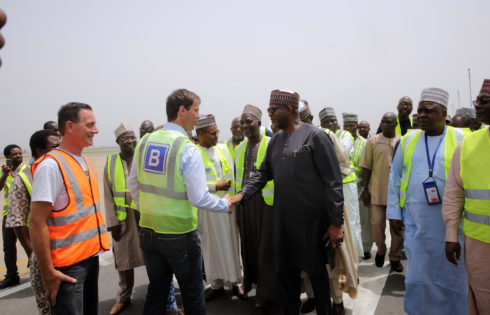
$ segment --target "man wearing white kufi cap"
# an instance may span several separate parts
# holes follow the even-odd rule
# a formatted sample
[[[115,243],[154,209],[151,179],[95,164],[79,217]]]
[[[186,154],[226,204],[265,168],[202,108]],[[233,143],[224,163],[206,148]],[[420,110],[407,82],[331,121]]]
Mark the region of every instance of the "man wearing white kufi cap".
[[[362,244],[363,254],[363,259],[368,259],[371,257],[370,253],[374,240],[371,227],[370,218],[370,210],[365,206],[360,197],[362,190],[362,175],[363,171],[359,164],[365,148],[367,140],[358,135],[358,114],[342,113],[343,119],[343,126],[344,130],[349,131],[354,139],[353,146],[353,151],[349,157],[353,163],[357,179],[356,183],[357,185],[357,201],[353,203],[358,206],[357,216],[348,220],[354,225],[352,229],[356,236]],[[343,199],[347,199],[345,195]]]
[[[120,148],[120,152],[107,157],[107,161],[104,171],[104,201],[106,213],[107,226],[112,235],[115,266],[118,272],[120,289],[116,296],[116,303],[111,310],[109,314],[117,314],[124,310],[129,303],[134,283],[134,268],[144,265],[143,255],[139,245],[138,228],[139,214],[129,192],[126,188],[126,179],[129,174],[136,144],[136,137],[133,128],[127,123],[121,123],[114,132],[116,141]]]
[[[236,225],[236,213],[215,213],[198,209],[198,232],[201,242],[206,279],[210,286],[205,292],[205,300],[209,301],[224,293],[224,285],[226,281],[232,284],[232,292],[241,299],[246,299],[246,295],[238,284],[241,278],[238,229]],[[221,197],[227,194],[234,195],[234,167],[232,153],[225,144],[217,144],[219,132],[214,115],[210,114],[201,116],[196,122],[195,126],[198,139],[198,146],[203,159],[207,185],[209,192]]]
[[[455,149],[465,136],[462,131],[446,125],[445,121],[449,93],[439,88],[427,88],[422,91],[417,111],[421,130],[409,133],[403,137],[393,159],[390,175],[388,194],[387,217],[395,230],[404,231],[404,245],[408,260],[405,282],[406,286],[404,309],[409,314],[468,314],[467,301],[468,288],[464,258],[462,257],[456,266],[447,261],[444,252],[446,231],[441,212],[443,195],[447,177]],[[462,232],[459,241],[463,247]]]

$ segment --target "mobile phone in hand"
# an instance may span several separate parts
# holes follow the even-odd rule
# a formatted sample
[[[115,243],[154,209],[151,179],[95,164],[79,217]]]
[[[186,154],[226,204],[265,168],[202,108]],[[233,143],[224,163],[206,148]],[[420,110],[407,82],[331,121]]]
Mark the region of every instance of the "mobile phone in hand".
[[[12,169],[13,163],[12,164],[12,159],[6,159],[6,165],[11,169]]]

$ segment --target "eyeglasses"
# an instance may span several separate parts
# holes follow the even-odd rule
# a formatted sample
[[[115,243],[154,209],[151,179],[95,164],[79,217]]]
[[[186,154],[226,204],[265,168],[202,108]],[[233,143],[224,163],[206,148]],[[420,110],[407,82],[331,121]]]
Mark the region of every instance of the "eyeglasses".
[[[134,136],[127,136],[125,137],[121,137],[120,140],[125,142],[128,141],[132,141],[136,140],[136,137]]]
[[[217,130],[212,132],[207,131],[203,131],[213,136],[215,136],[219,135],[220,131],[221,130]]]
[[[482,105],[490,103],[490,98],[477,98],[474,102],[473,100],[473,105]]]
[[[399,107],[400,106],[412,107],[412,104],[410,103],[405,102],[403,103],[399,103]]]
[[[267,108],[268,113],[272,115],[272,113],[273,115],[275,111],[281,107],[282,106],[271,106]]]

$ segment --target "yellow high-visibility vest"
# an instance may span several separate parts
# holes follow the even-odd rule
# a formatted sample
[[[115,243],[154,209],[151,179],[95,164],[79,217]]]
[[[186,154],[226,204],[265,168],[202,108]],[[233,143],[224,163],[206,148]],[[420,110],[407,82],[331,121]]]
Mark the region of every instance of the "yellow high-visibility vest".
[[[236,173],[235,190],[237,192],[241,191],[243,178],[244,174],[244,167],[245,153],[248,142],[248,139],[241,142],[237,148],[235,158]],[[255,167],[258,170],[265,156],[270,137],[263,136],[258,149]],[[272,180],[266,184],[262,190],[262,195],[265,202],[268,206],[273,206],[274,194],[274,184]]]
[[[8,204],[9,206],[8,198],[11,189],[11,185],[14,179],[14,175],[13,177],[11,172],[10,172],[4,184],[4,199],[3,216],[6,216],[8,212]]]
[[[127,187],[123,164],[121,159],[120,154],[114,154],[107,157],[107,172],[108,178],[112,186],[113,200],[114,198],[116,218],[120,221],[125,221],[127,217],[127,208],[137,209],[134,200],[132,200],[130,205],[126,205],[126,193],[130,191]]]
[[[140,226],[151,229],[157,233],[168,234],[184,234],[195,230],[197,226],[197,208],[193,207],[188,200],[184,179],[179,173],[179,157],[183,148],[186,143],[191,143],[189,139],[180,133],[170,131],[158,130],[150,134],[145,134],[136,147],[134,160],[137,171],[139,198]]]
[[[396,115],[397,123],[395,130],[395,133],[401,136],[402,136],[402,133],[400,124],[398,115]],[[411,126],[413,126],[413,117],[408,116],[410,117],[409,118]],[[410,133],[409,132],[408,130],[412,130],[409,128],[407,128],[407,130],[406,134]]]
[[[352,160],[352,154],[349,155],[351,173],[342,180],[343,184],[346,184],[352,182],[357,181],[356,170],[354,164]],[[341,132],[339,128],[335,133],[335,135],[340,139],[338,140],[342,140],[346,135],[351,137],[352,138],[352,142],[354,145],[354,139],[350,132],[346,131],[345,130]],[[327,135],[330,131],[329,129],[324,129],[327,133]]]
[[[465,137],[462,144],[460,163],[460,176],[462,180],[465,194],[465,201],[463,219],[463,230],[465,235],[483,242],[490,243],[490,168],[485,167],[490,159],[490,139],[487,129],[480,129]]]
[[[404,207],[406,199],[406,195],[412,167],[412,156],[419,139],[423,132],[422,130],[417,130],[417,131],[409,133],[402,137],[400,144],[400,148],[403,155],[403,167],[400,190],[400,207]],[[451,164],[452,159],[455,149],[464,136],[465,135],[461,132],[456,133],[454,128],[450,126],[447,126],[444,142],[444,159],[445,177],[447,178]]]
[[[218,144],[215,148],[216,152],[221,163],[222,175],[224,180],[231,180],[231,185],[227,193],[234,196],[235,183],[232,169],[227,158],[228,154],[226,146],[220,147],[222,146]],[[209,184],[214,184],[218,183],[218,175],[215,167],[213,162],[207,153],[202,147],[198,146],[200,150],[202,156],[205,169],[206,177],[206,182]]]

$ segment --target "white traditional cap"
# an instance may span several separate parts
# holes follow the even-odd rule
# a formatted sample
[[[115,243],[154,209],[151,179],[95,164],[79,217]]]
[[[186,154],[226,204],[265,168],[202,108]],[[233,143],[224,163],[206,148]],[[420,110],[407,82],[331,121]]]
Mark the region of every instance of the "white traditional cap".
[[[325,107],[320,111],[319,116],[320,121],[322,121],[325,117],[330,116],[335,116],[336,118],[335,110],[331,107]]]
[[[253,116],[259,120],[260,122],[261,120],[262,113],[261,110],[259,108],[253,105],[248,104],[248,105],[245,106],[243,111],[242,114],[249,114]]]
[[[307,101],[303,100],[300,100],[299,103],[298,110],[300,118],[300,120],[304,120],[311,116],[311,111]]]
[[[442,89],[438,88],[427,88],[422,91],[420,98],[420,102],[424,101],[433,102],[441,105],[446,108],[448,103],[449,93],[446,91]]]
[[[344,123],[345,122],[358,122],[358,115],[350,113],[342,113]]]
[[[201,115],[197,121],[196,120],[195,128],[196,130],[212,126],[216,126],[216,123],[215,116],[211,114],[207,114],[209,115]]]
[[[129,131],[134,131],[130,124],[128,123],[121,123],[115,130],[114,132],[116,139],[122,134]]]
[[[471,118],[476,118],[476,113],[474,108],[468,107],[462,107],[464,108],[459,108],[456,110],[456,114],[463,114],[469,116]]]

